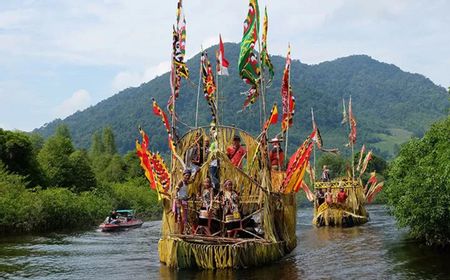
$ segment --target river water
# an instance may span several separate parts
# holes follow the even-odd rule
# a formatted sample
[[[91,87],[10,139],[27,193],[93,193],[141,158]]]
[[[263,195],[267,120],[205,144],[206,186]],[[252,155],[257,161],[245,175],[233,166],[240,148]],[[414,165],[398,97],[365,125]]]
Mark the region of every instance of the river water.
[[[348,228],[317,228],[311,225],[312,209],[299,209],[298,214],[298,223],[297,228],[298,246],[291,254],[278,262],[264,267],[236,270],[214,271],[187,270],[173,271],[159,263],[157,245],[160,233],[160,221],[148,222],[140,228],[118,233],[103,233],[96,230],[66,234],[54,234],[43,236],[0,237],[0,279],[134,279],[264,279],[374,279],[450,279],[450,254],[438,252],[408,240],[405,232],[396,228],[394,220],[383,206],[370,206],[369,210],[371,218],[370,222],[360,227]]]

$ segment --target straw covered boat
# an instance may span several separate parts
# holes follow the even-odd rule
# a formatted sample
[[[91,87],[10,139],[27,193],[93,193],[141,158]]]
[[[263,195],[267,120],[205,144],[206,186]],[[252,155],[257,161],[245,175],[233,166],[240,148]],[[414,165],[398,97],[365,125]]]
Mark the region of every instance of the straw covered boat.
[[[177,226],[170,199],[163,199],[162,237],[159,242],[159,251],[160,261],[170,267],[179,268],[195,267],[205,269],[239,268],[266,264],[277,260],[293,250],[296,246],[296,206],[295,193],[285,194],[278,192],[272,185],[272,178],[267,156],[266,148],[262,148],[258,141],[246,132],[236,128],[220,126],[217,130],[218,149],[201,165],[194,181],[189,186],[189,193],[193,198],[200,190],[201,183],[208,174],[208,167],[213,157],[220,160],[220,178],[221,186],[226,179],[232,180],[240,199],[239,210],[241,217],[237,230],[237,236],[232,238],[226,236],[224,221],[219,216],[214,218],[220,229],[212,235],[192,234],[180,234],[177,230]],[[247,150],[247,159],[243,164],[242,169],[235,167],[225,153],[226,146],[231,145],[234,135],[239,135],[242,140],[242,144]],[[196,137],[206,137],[208,129],[201,128],[190,131],[178,141],[176,150],[179,155],[185,155]],[[194,228],[198,223],[200,201],[193,199],[188,204],[188,227],[187,232],[195,232]],[[179,161],[173,165],[171,174],[173,183],[181,180],[183,168]],[[275,174],[273,180],[278,181],[277,177],[284,174]]]
[[[317,199],[315,202],[313,224],[317,226],[328,226],[347,227],[364,224],[368,221],[369,217],[368,213],[365,208],[366,198],[364,192],[364,188],[360,181],[354,180],[351,178],[341,178],[333,180],[330,182],[316,182],[314,186],[316,193],[320,189],[327,191],[330,187],[334,198],[338,197],[337,194],[342,187],[344,189],[348,196],[345,203],[339,203],[334,199],[332,204],[325,202],[318,205]]]

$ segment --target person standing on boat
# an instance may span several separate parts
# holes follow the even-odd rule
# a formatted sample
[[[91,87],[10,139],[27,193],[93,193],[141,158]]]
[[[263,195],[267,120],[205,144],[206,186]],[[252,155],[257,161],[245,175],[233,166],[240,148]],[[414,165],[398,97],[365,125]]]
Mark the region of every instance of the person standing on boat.
[[[241,140],[239,136],[235,135],[233,138],[233,144],[227,148],[227,155],[233,165],[241,169],[242,169],[242,164],[243,160],[246,155],[246,149],[242,146],[241,145]]]
[[[186,155],[187,158],[186,161],[188,163],[188,167],[193,171],[194,175],[199,170],[202,163],[203,158],[202,153],[203,155],[201,136],[199,132],[197,132],[195,136],[194,142],[191,147],[188,151]]]
[[[318,206],[319,206],[325,202],[325,198],[323,190],[319,188],[316,193],[317,205]]]
[[[344,205],[348,196],[348,195],[345,190],[343,186],[340,186],[340,190],[337,195],[337,202],[340,204]]]
[[[271,142],[273,146],[269,153],[269,159],[271,164],[271,168],[274,170],[279,170],[279,171],[283,170],[284,156],[284,152],[281,147],[280,144],[280,140],[276,137],[269,141],[270,144]]]
[[[204,158],[205,156],[204,162],[206,162],[210,154],[212,158],[209,164],[209,175],[212,186],[214,191],[214,195],[217,195],[219,191],[220,186],[219,171],[219,161],[215,155],[218,150],[217,143],[217,141],[213,141],[210,145],[210,141],[209,138],[205,138]]]
[[[325,202],[329,205],[331,205],[333,202],[333,195],[331,187],[330,186],[325,194]]]
[[[323,168],[321,178],[322,182],[328,182],[330,181],[330,177],[329,173],[330,171],[327,167],[327,165],[324,165]]]
[[[183,173],[183,179],[177,184],[176,189],[175,199],[174,201],[176,220],[179,224],[179,229],[180,234],[184,234],[184,227],[187,222],[188,208],[188,198],[189,200],[188,191],[188,187],[191,182],[192,184],[191,177],[192,173],[190,169],[186,169]]]

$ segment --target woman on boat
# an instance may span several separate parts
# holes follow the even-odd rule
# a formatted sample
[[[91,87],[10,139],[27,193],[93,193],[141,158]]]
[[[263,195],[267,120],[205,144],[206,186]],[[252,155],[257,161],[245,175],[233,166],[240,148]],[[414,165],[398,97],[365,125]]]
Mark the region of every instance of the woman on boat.
[[[331,205],[333,202],[333,196],[331,187],[330,186],[325,194],[325,202],[329,205]]]
[[[227,179],[224,183],[224,190],[222,198],[223,211],[224,215],[234,214],[239,212],[238,206],[239,198],[237,192],[232,189],[233,188],[233,184],[231,180]]]
[[[214,196],[214,191],[212,188],[212,186],[210,178],[206,177],[204,180],[202,185],[201,200],[202,205],[200,211],[200,221],[199,225],[204,227],[204,220],[208,219],[207,220],[206,231],[207,235],[210,235],[211,227],[211,222],[213,206]],[[203,222],[202,224],[202,220],[203,218]]]
[[[179,225],[179,233],[182,234],[184,233],[184,227],[187,222],[188,206],[188,198],[189,200],[188,191],[188,186],[191,182],[190,178],[192,173],[190,169],[186,169],[183,173],[183,179],[178,183],[176,187],[176,191],[174,203],[175,209],[176,219]]]

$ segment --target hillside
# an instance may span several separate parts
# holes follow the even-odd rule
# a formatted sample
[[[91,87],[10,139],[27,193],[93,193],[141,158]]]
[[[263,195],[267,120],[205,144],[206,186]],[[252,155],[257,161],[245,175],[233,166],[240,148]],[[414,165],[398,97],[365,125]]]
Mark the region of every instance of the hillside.
[[[292,61],[291,81],[297,103],[294,128],[290,130],[291,150],[300,143],[311,129],[310,108],[314,107],[316,120],[324,139],[325,146],[342,148],[346,140],[347,128],[340,125],[342,113],[342,99],[352,96],[354,113],[358,123],[358,143],[366,143],[378,153],[386,157],[392,157],[400,145],[413,135],[420,136],[436,120],[448,114],[449,103],[445,89],[437,86],[424,76],[405,72],[394,65],[379,62],[366,55],[355,55],[313,65],[306,65],[297,60]],[[53,133],[58,124],[65,123],[70,127],[75,144],[80,147],[89,147],[93,132],[105,126],[111,126],[115,132],[117,144],[120,152],[125,152],[134,148],[134,140],[138,135],[137,126],[145,128],[151,137],[152,148],[163,151],[167,150],[165,132],[160,121],[151,111],[151,97],[155,98],[161,106],[165,107],[170,91],[168,72],[136,88],[129,88],[81,112],[77,112],[63,120],[56,120],[43,127],[34,130],[46,137]],[[226,99],[219,102],[224,106],[223,124],[236,125],[255,134],[259,131],[259,113],[257,104],[244,112],[240,112],[244,99],[240,93],[245,91],[248,87],[239,79],[236,67],[240,44],[225,43],[226,56],[231,63],[230,76],[220,78],[220,85]],[[181,94],[177,102],[177,111],[182,121],[189,125],[194,126],[196,87],[183,80]],[[275,55],[272,59],[275,67],[276,75],[272,87],[267,90],[267,110],[270,111],[271,104],[275,101],[280,104],[280,87],[284,58]],[[192,81],[198,82],[199,53],[188,62]],[[209,112],[202,96],[200,102],[200,125],[209,124]],[[217,46],[207,49],[214,67],[215,65],[214,52]],[[179,125],[180,134],[187,129],[184,125]]]

